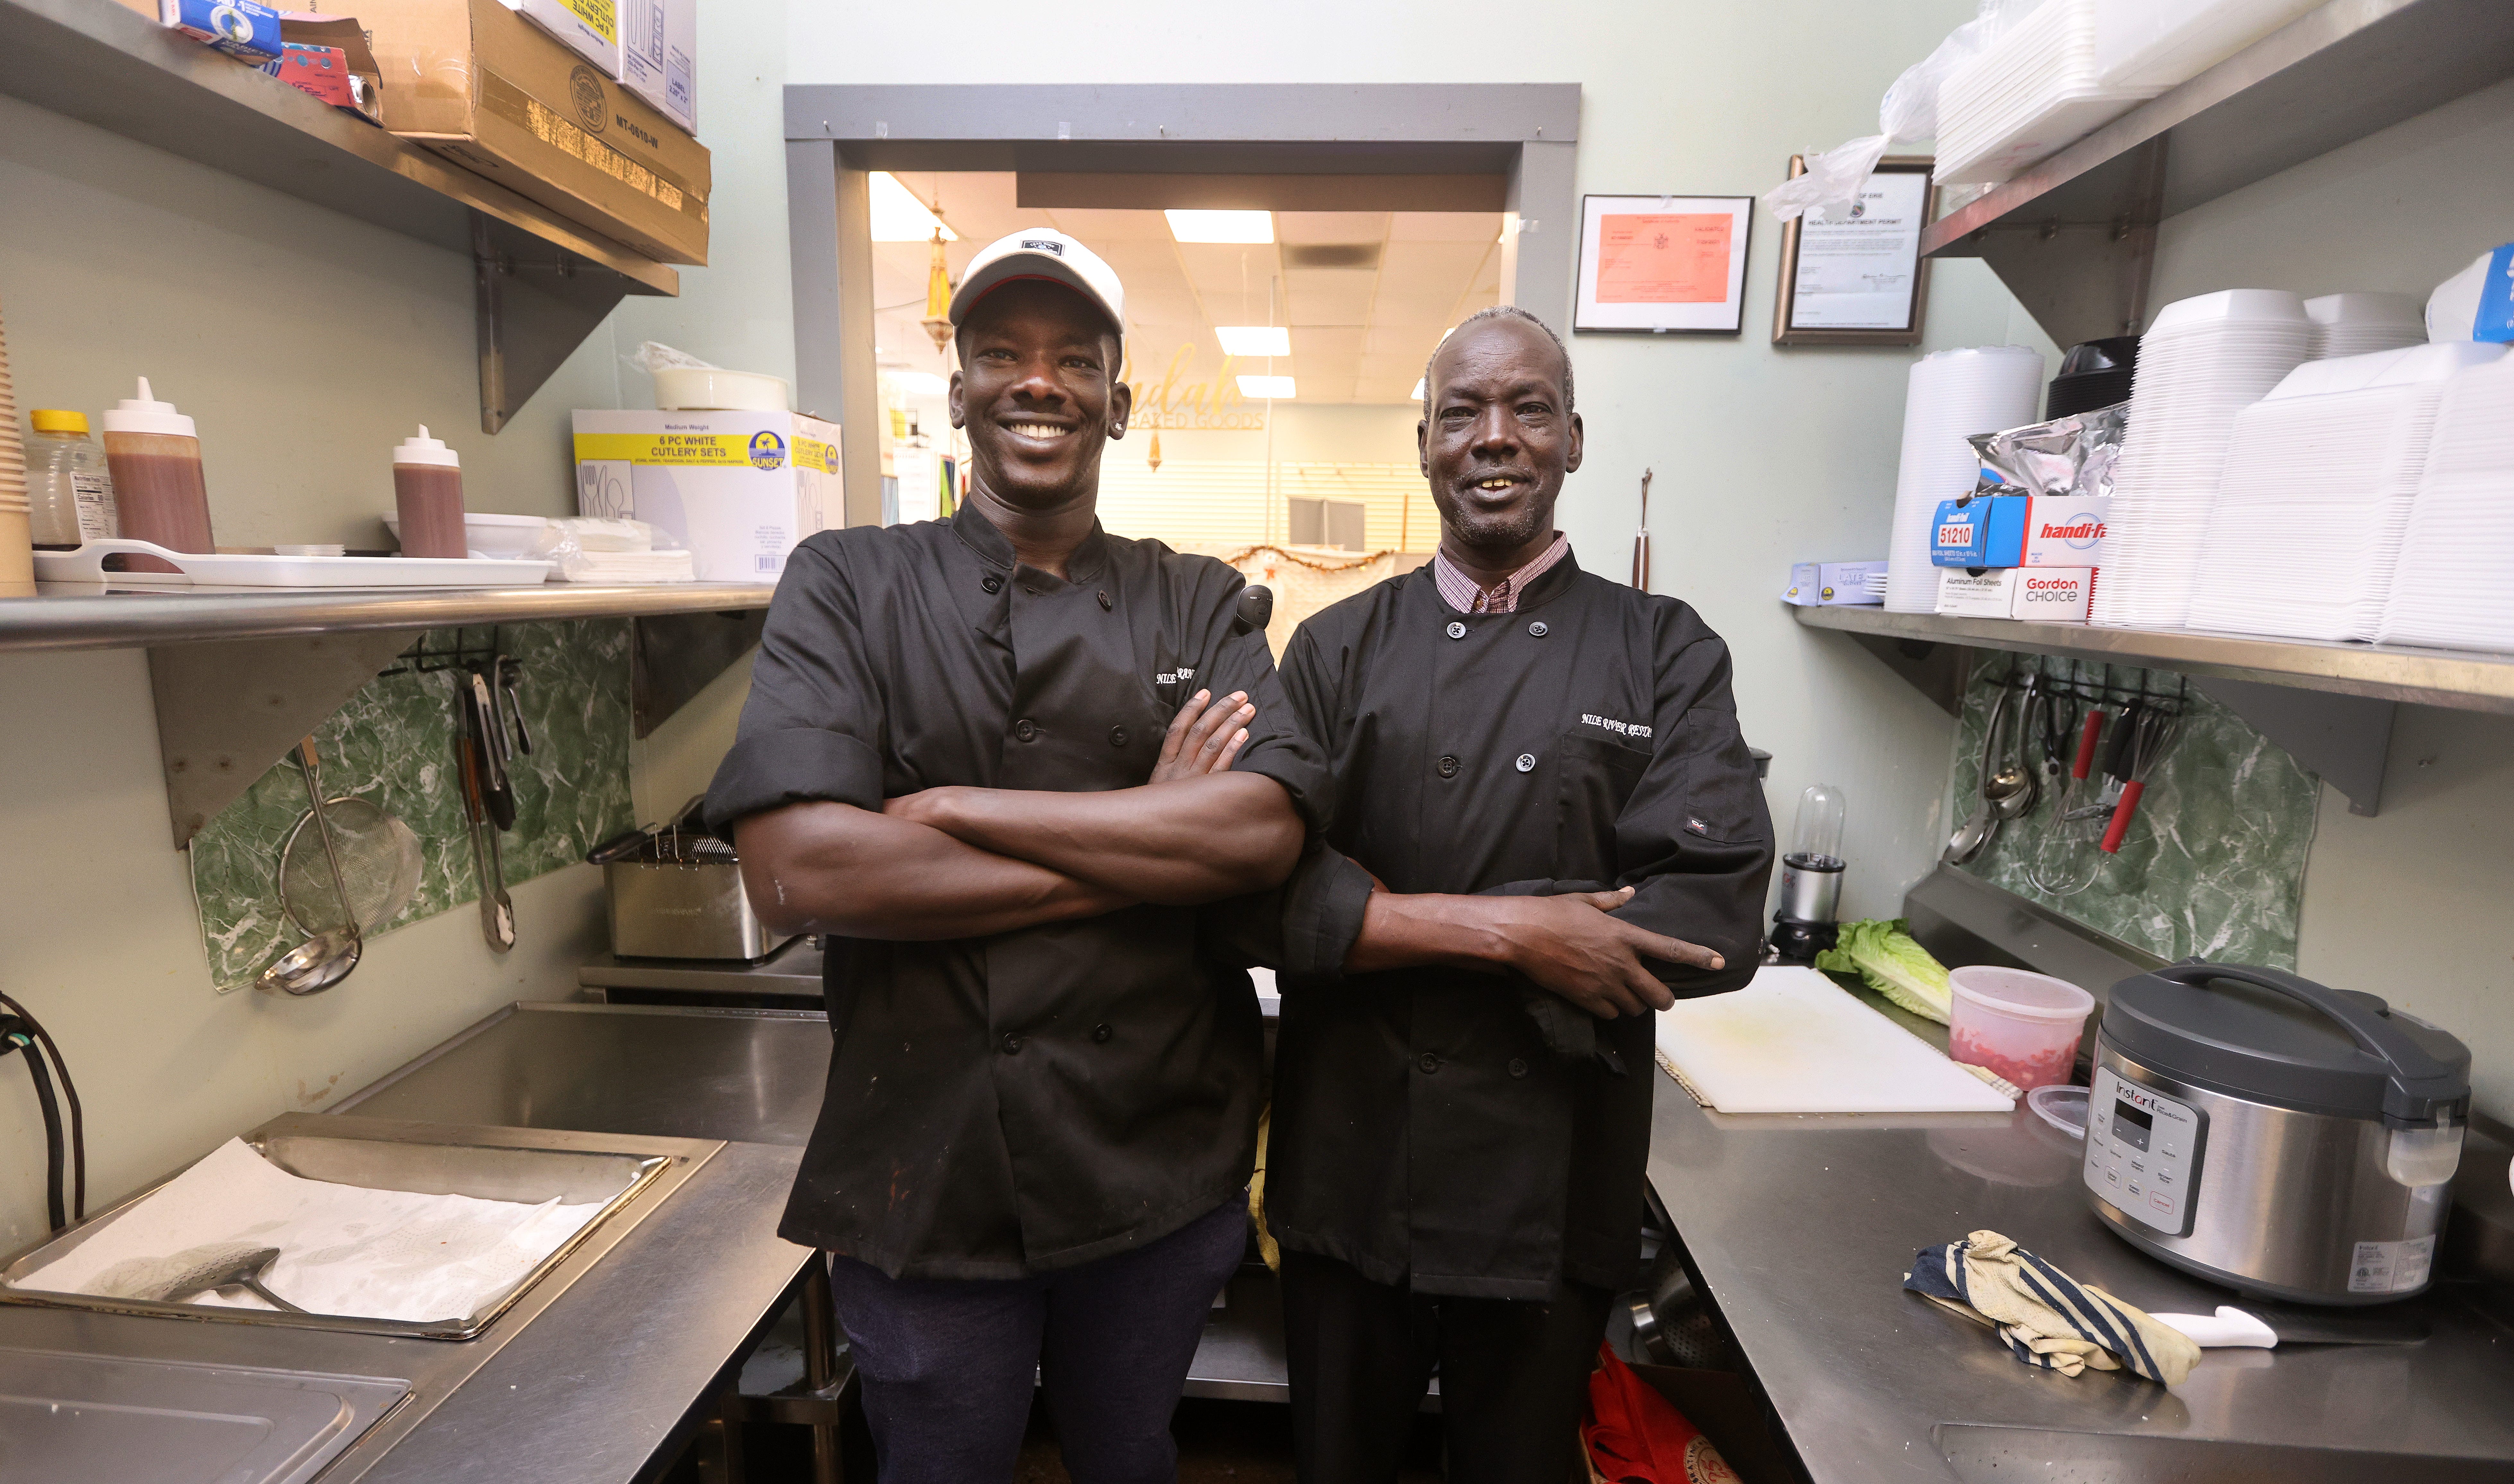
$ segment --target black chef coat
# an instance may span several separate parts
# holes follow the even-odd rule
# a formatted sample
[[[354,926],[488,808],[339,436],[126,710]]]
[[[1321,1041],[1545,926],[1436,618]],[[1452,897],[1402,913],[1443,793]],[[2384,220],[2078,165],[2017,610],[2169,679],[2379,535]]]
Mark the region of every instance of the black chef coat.
[[[1374,873],[1395,893],[1549,893],[1635,885],[1638,894],[1615,915],[1722,952],[1723,972],[1652,964],[1680,997],[1739,988],[1753,975],[1772,848],[1770,822],[1734,715],[1727,649],[1687,605],[1586,575],[1568,557],[1531,582],[1512,614],[1460,615],[1439,596],[1429,566],[1382,583],[1311,618],[1288,642],[1282,680],[1304,729],[1327,749],[1337,791],[1332,825],[1275,902],[1283,938],[1271,950],[1284,971],[1267,1172],[1267,1222],[1283,1245],[1346,1261],[1371,1279],[1436,1294],[1540,1300],[1562,1278],[1605,1287],[1625,1283],[1637,1262],[1654,1073],[1651,1017],[1596,1022],[1594,1057],[1552,1049],[1531,1007],[1556,1008],[1523,979],[1435,967],[1341,977]],[[1215,932],[1249,943],[1248,929],[1219,913]]]
[[[897,1277],[1000,1278],[1077,1263],[1161,1236],[1237,1195],[1251,1176],[1261,1078],[1261,1019],[1243,970],[1198,954],[1194,910],[1142,904],[1106,915],[962,941],[830,941],[824,985],[834,1044],[825,1102],[779,1231],[788,1239],[847,1254]],[[1182,696],[1245,690],[1259,708],[1236,768],[1276,778],[1317,828],[1328,790],[1321,753],[1295,729],[1262,633],[1233,631],[1240,576],[1217,561],[1094,531],[1071,558],[1067,580],[1020,564],[1004,536],[973,510],[942,522],[824,532],[798,546],[773,598],[737,741],[713,781],[707,811],[712,826],[804,799],[879,809],[884,799],[942,784],[1085,791],[1144,784]]]

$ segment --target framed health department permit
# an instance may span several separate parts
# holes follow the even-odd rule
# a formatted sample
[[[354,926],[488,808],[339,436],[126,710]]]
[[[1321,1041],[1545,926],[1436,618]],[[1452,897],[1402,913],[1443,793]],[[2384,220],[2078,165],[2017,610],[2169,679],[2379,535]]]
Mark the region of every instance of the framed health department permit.
[[[1597,332],[1736,335],[1742,327],[1742,301],[1754,198],[1750,196],[1591,195],[1584,197],[1574,331]]]
[[[1808,221],[1804,218],[1784,223],[1772,342],[1787,345],[1917,345],[1923,338],[1930,261],[1920,254],[1921,233],[1935,212],[1931,158],[1888,157],[1879,162],[1848,221]],[[1804,156],[1791,157],[1791,178],[1804,174]]]

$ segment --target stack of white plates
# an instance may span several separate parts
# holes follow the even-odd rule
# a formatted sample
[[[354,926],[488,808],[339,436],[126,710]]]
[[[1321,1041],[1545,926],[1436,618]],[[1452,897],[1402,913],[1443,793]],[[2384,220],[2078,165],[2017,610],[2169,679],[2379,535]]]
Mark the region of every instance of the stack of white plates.
[[[2491,651],[2514,651],[2514,586],[2504,580],[2514,565],[2514,356],[2462,372],[2445,387],[2420,489],[2412,508],[2386,610],[2375,636],[2383,642]]]
[[[2328,640],[2372,640],[2380,624],[2443,395],[2455,374],[2501,359],[2505,346],[2450,342],[2305,363],[2237,419],[2222,490],[2213,508],[2187,622],[2191,627]]]
[[[2304,308],[2310,323],[2308,347],[2309,359],[2350,357],[2421,344],[2428,341],[2422,303],[2412,296],[2390,293],[2340,293],[2304,301]]]
[[[1865,576],[1865,591],[1868,596],[1878,599],[1882,602],[1887,591],[1889,578],[1886,572],[1872,572]]]
[[[1978,480],[1979,461],[1967,438],[2033,422],[2044,370],[2041,353],[2021,346],[1995,346],[1936,352],[1913,364],[1908,375],[1906,411],[1890,537],[1885,607],[1897,612],[1935,613],[1939,572],[1930,562],[1937,503],[1968,494]]]
[[[2296,296],[2282,291],[2229,290],[2166,305],[2142,339],[2104,546],[2102,575],[2093,592],[2091,622],[2120,626],[2173,627],[2184,623],[2199,568],[2200,547],[2218,493],[2237,416],[2264,396],[2305,359],[2310,324]]]
[[[2048,0],[1946,77],[1939,91],[1936,178],[1941,184],[2000,183],[2164,90],[2160,87],[2118,87],[2101,83],[2094,55],[2098,0]]]

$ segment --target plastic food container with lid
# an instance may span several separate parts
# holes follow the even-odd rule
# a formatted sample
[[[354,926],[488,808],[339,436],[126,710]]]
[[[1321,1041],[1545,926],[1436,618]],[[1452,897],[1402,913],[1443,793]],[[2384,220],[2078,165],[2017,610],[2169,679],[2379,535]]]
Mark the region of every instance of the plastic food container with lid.
[[[2095,1002],[2088,991],[2058,979],[2026,971],[1990,966],[1967,966],[1949,971],[1951,997],[1949,1057],[1956,1062],[1985,1067],[2025,1091],[2070,1081],[2086,1021]]]
[[[2275,1299],[2325,1304],[2370,1304],[2407,1298],[2427,1288],[2469,1112],[2471,1052],[2454,1036],[2371,994],[2332,988],[2277,970],[2189,961],[2122,982],[2111,989],[2098,1040],[2082,1174],[2094,1213],[2130,1244],[2197,1276]]]

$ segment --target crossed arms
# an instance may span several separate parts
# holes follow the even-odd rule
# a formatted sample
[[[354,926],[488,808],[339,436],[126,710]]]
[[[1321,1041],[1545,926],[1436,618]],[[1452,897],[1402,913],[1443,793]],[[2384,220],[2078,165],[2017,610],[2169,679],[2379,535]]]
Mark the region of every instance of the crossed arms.
[[[981,937],[1031,926],[1096,916],[1140,902],[1192,905],[1273,887],[1291,870],[1305,831],[1286,790],[1270,777],[1229,772],[1255,710],[1238,692],[1212,705],[1201,691],[1172,721],[1151,782],[1137,787],[1090,793],[944,786],[889,799],[879,813],[831,800],[798,803],[744,818],[734,830],[747,889],[761,919],[782,932],[825,932],[865,940],[916,941]]]

